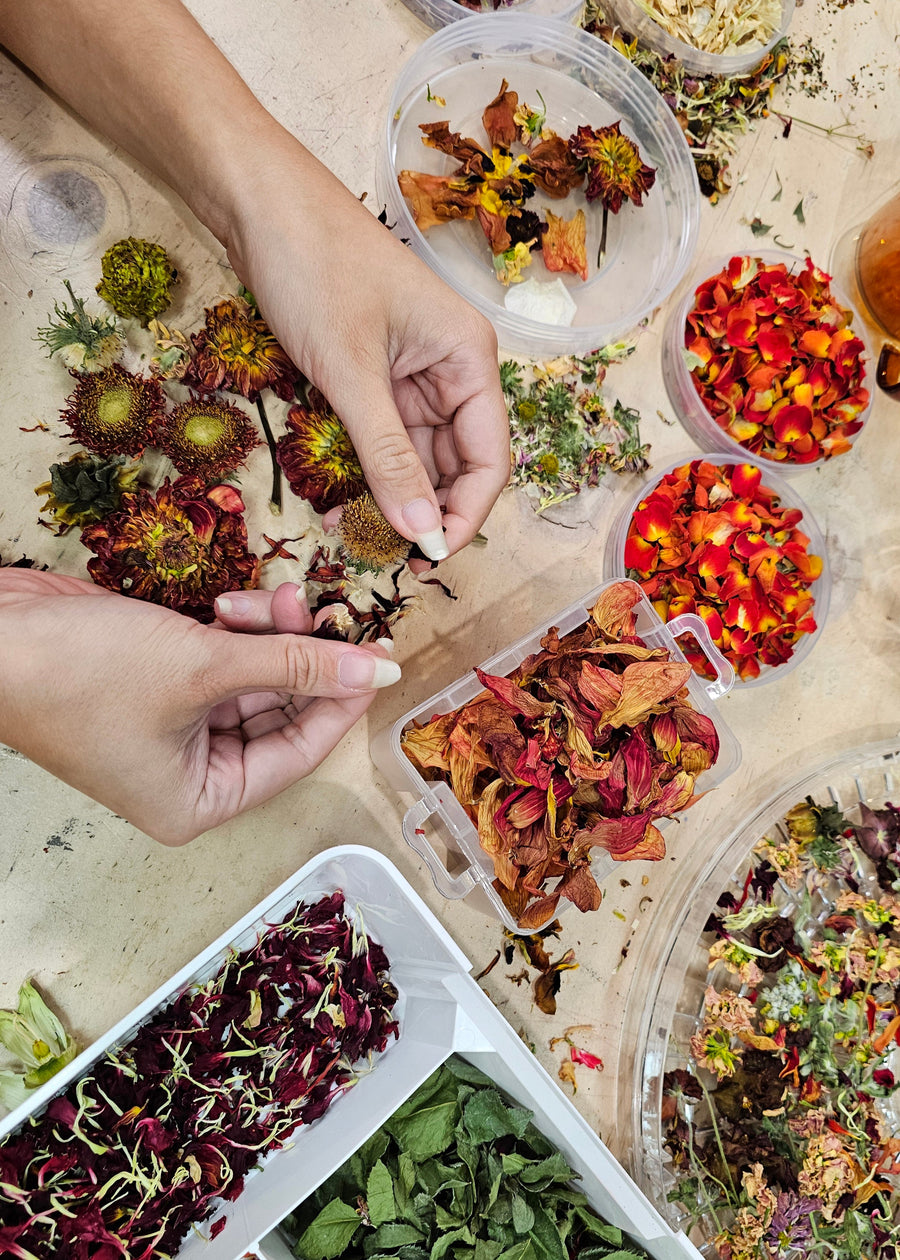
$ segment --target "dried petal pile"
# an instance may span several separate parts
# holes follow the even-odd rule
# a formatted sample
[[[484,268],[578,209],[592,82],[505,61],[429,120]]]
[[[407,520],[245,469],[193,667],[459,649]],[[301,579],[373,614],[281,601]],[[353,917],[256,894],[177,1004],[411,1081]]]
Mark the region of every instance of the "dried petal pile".
[[[493,886],[521,928],[537,928],[553,915],[562,896],[584,911],[598,908],[602,896],[590,869],[592,847],[604,848],[615,860],[662,859],[666,845],[654,822],[692,804],[696,778],[716,762],[720,742],[712,720],[693,709],[685,692],[691,666],[671,659],[667,648],[650,648],[634,631],[641,588],[627,580],[606,586],[583,625],[560,638],[553,628],[541,640],[541,651],[527,658],[509,677],[498,677],[475,671],[486,689],[467,704],[404,734],[401,746],[426,779],[446,781],[477,827],[482,848],[493,858],[496,877]]]
[[[808,259],[799,274],[792,274],[785,263],[767,263],[758,258],[735,255],[724,269],[699,286],[685,325],[685,361],[702,402],[716,424],[751,454],[789,463],[809,463],[849,451],[851,438],[860,431],[870,394],[863,384],[866,372],[862,357],[865,346],[850,328],[853,313],[835,300],[829,287],[831,278]]]
[[[790,809],[758,842],[745,877],[722,894],[705,927],[715,938],[699,946],[712,973],[688,1051],[670,1056],[663,1082],[664,1141],[677,1179],[669,1195],[699,1221],[707,1242],[703,1252],[726,1260],[800,1260],[829,1256],[834,1260],[896,1260],[900,1246],[900,1139],[896,1131],[900,958],[900,812],[891,804],[872,810],[862,801],[846,810],[808,798]]]
[[[743,681],[758,677],[763,666],[778,666],[790,659],[800,638],[817,630],[811,584],[822,575],[823,559],[808,552],[809,538],[800,531],[801,509],[781,507],[778,495],[763,484],[761,469],[750,464],[716,465],[698,459],[667,474],[640,503],[632,517],[623,553],[626,570],[641,586],[664,621],[687,612],[701,615],[715,643]],[[685,655],[699,674],[710,676],[709,663],[700,651],[685,648]]]
[[[687,44],[715,55],[733,56],[763,48],[779,28],[783,17],[783,0],[700,0],[639,0],[639,6],[669,34]]]
[[[483,110],[482,123],[491,143],[489,150],[451,130],[447,121],[420,124],[425,144],[453,158],[459,165],[449,176],[402,170],[397,180],[420,231],[458,219],[477,220],[489,244],[497,277],[504,285],[521,282],[534,253],[540,253],[548,271],[572,273],[587,281],[586,216],[581,208],[568,219],[543,208],[543,217],[525,205],[540,192],[547,199],[564,200],[587,179],[586,203],[600,202],[603,209],[603,253],[608,213],[617,214],[626,198],[638,207],[655,180],[655,170],[643,163],[637,145],[620,131],[620,121],[599,129],[582,126],[567,141],[545,126],[546,110],[542,97],[540,111],[522,102],[503,79],[497,97]]]
[[[0,1254],[47,1260],[65,1256],[69,1260],[141,1260],[172,1255],[191,1226],[209,1218],[222,1200],[234,1200],[262,1156],[283,1146],[294,1129],[321,1116],[333,1100],[354,1083],[353,1063],[384,1048],[398,1027],[389,1014],[398,996],[387,976],[385,953],[343,914],[343,895],[339,891],[310,907],[302,904],[283,922],[266,930],[254,947],[233,956],[210,982],[189,990],[143,1026],[133,1041],[108,1056],[47,1108],[46,1113],[0,1145]],[[224,1226],[224,1219],[212,1224],[213,1237]]]

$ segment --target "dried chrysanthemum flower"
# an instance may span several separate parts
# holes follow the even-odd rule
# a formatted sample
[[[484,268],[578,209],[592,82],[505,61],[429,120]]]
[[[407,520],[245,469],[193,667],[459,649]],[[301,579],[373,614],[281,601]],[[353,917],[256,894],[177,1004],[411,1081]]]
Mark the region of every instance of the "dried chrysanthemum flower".
[[[626,197],[637,206],[642,205],[642,195],[651,188],[655,180],[655,169],[643,164],[637,144],[620,132],[620,121],[599,129],[581,126],[569,140],[569,150],[581,169],[588,175],[586,198],[590,202],[599,198],[604,206],[613,213],[618,213]]]
[[[276,395],[285,400],[292,399],[300,373],[258,313],[241,296],[226,299],[205,310],[205,328],[191,336],[192,359],[183,376],[185,383],[206,392],[225,390],[240,394],[254,403],[264,388],[271,388]]]
[[[289,432],[280,437],[277,444],[277,458],[294,494],[309,501],[314,510],[323,514],[365,491],[365,481],[360,463],[347,431],[322,394],[317,389],[310,389],[308,406],[295,405],[289,409],[286,421]]]
[[[107,589],[169,607],[206,623],[214,620],[213,600],[224,592],[257,587],[259,572],[259,558],[248,551],[243,500],[233,487],[220,485],[208,489],[202,477],[186,476],[171,484],[167,479],[155,495],[143,490],[123,496],[121,510],[82,531],[81,542],[96,554],[87,567],[92,580]]]
[[[394,529],[383,515],[373,496],[367,492],[344,505],[339,526],[343,554],[350,565],[359,572],[369,571],[377,573],[389,566],[403,563],[408,557],[412,544]]]
[[[74,526],[83,527],[93,521],[101,520],[119,507],[122,494],[133,490],[139,473],[140,464],[127,462],[125,456],[119,455],[109,459],[84,451],[78,451],[65,462],[53,464],[50,469],[50,480],[36,487],[35,494],[48,496],[39,510],[51,512],[62,533]]]
[[[236,468],[260,442],[256,428],[242,409],[225,403],[192,395],[189,400],[178,405],[157,424],[153,432],[153,443],[168,456],[180,472],[202,474],[208,478],[219,476]]]
[[[116,362],[124,344],[124,337],[114,316],[92,316],[85,310],[85,300],[76,297],[69,282],[64,281],[73,305],[71,309],[67,305],[54,304],[55,320],[51,319],[47,326],[38,329],[36,338],[45,345],[50,356],[57,354],[68,369],[79,374],[87,374],[101,371]]]
[[[117,242],[104,253],[101,262],[103,279],[96,289],[98,293],[120,316],[139,319],[142,327],[146,327],[149,321],[163,312],[170,303],[170,286],[177,278],[177,272],[164,248],[159,244],[130,236]]]
[[[102,371],[81,377],[61,414],[61,419],[70,429],[75,440],[97,454],[109,456],[119,454],[139,455],[151,439],[151,428],[163,413],[165,404],[162,388],[158,381],[132,374],[118,364]]]

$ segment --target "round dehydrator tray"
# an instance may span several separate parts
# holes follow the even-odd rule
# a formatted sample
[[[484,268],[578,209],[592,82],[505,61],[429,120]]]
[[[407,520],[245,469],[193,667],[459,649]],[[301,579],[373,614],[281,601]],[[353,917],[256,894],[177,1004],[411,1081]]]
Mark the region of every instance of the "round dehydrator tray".
[[[836,805],[851,824],[861,824],[861,804],[875,810],[900,801],[900,736],[886,741],[864,744],[820,763],[777,791],[713,849],[703,865],[687,863],[655,913],[655,922],[636,961],[634,977],[626,1002],[618,1059],[623,1087],[619,1092],[617,1121],[637,1181],[670,1223],[685,1230],[709,1260],[718,1260],[720,1253],[713,1240],[719,1229],[708,1213],[693,1224],[689,1210],[668,1198],[681,1177],[665,1145],[665,1135],[663,1074],[685,1068],[714,1084],[715,1077],[696,1068],[688,1043],[700,1026],[707,983],[745,993],[754,991],[725,969],[721,961],[708,970],[709,949],[717,937],[703,929],[711,913],[728,914],[716,905],[721,894],[729,892],[740,902],[756,844],[765,837],[786,840],[785,814],[808,797],[821,807]],[[814,933],[833,911],[835,895],[845,882],[824,876],[811,891],[803,880],[793,889],[780,879],[773,889],[772,904],[782,916],[802,914]],[[871,895],[880,888],[872,861],[860,850],[854,873],[861,892]],[[880,1100],[882,1118],[893,1133],[900,1127],[900,1094]],[[899,1050],[890,1055],[896,1076]],[[800,1255],[789,1249],[777,1255]]]

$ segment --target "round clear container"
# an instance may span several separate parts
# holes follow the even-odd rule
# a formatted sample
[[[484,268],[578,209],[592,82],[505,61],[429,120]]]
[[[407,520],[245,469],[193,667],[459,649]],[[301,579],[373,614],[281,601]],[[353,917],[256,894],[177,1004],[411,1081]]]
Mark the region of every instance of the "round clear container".
[[[806,770],[781,788],[733,830],[711,840],[711,846],[698,862],[687,861],[667,891],[636,961],[635,978],[627,996],[620,1038],[618,1124],[629,1149],[627,1160],[643,1190],[672,1225],[690,1230],[690,1218],[684,1207],[668,1198],[680,1175],[666,1149],[662,1085],[664,1073],[688,1066],[688,1044],[699,1023],[709,974],[707,969],[709,937],[704,941],[704,926],[720,895],[728,890],[740,898],[753,848],[762,837],[778,831],[787,812],[809,795],[819,805],[836,804],[852,822],[860,822],[859,805],[864,803],[874,810],[900,799],[900,747],[897,739],[865,744]],[[711,1260],[719,1254],[712,1241],[719,1229],[710,1217],[702,1217],[689,1236]],[[774,895],[779,908],[789,911],[805,897],[807,907],[810,900],[805,884],[793,891],[780,881]],[[821,897],[815,907],[817,919],[824,920],[832,910]]]
[[[555,18],[564,22],[577,23],[581,16],[584,5],[583,0],[516,0],[501,0],[501,7],[494,10],[492,0],[480,0],[483,14],[493,13],[526,12],[533,15]],[[439,29],[449,24],[478,14],[478,10],[453,0],[403,0],[407,7],[432,29]]]
[[[753,257],[769,265],[783,263],[789,268],[803,269],[807,259],[787,253],[775,251],[746,251],[721,260],[720,264],[705,268],[702,276],[696,276],[683,296],[675,305],[664,328],[661,353],[663,375],[670,402],[685,430],[703,451],[728,451],[747,460],[755,459],[788,475],[828,463],[828,458],[799,462],[768,457],[761,452],[749,453],[743,445],[720,427],[703,402],[684,357],[684,333],[699,285],[728,266],[731,257]],[[874,377],[871,345],[858,314],[839,288],[831,282],[830,289],[837,302],[852,312],[851,329],[864,345],[862,379],[869,391],[869,402],[860,414],[861,428],[847,440],[853,444],[863,431],[874,401]]]
[[[757,687],[784,677],[808,656],[820,636],[826,620],[831,599],[832,581],[824,536],[806,504],[789,484],[772,472],[770,465],[742,454],[738,457],[730,453],[714,452],[701,457],[713,465],[732,467],[741,463],[757,467],[762,471],[762,485],[775,492],[782,506],[802,511],[800,527],[809,538],[808,553],[822,557],[823,566],[821,574],[812,585],[817,630],[802,637],[791,657],[778,666],[761,666],[760,674],[754,679],[743,680],[736,673],[734,683],[735,690]],[[632,517],[640,504],[665,477],[676,469],[699,458],[695,453],[675,460],[662,469],[654,470],[641,487],[621,508],[607,537],[604,555],[604,580],[628,577],[624,559],[625,545]]]
[[[602,8],[609,22],[661,56],[674,58],[682,63],[685,69],[699,74],[729,77],[748,75],[756,69],[771,50],[786,34],[794,12],[795,0],[782,0],[781,20],[770,38],[764,43],[728,54],[716,54],[704,51],[668,33],[645,9],[639,0],[602,0]]]
[[[398,233],[434,271],[492,321],[503,349],[538,357],[566,353],[582,353],[625,336],[667,297],[682,279],[693,254],[699,223],[700,193],[691,153],[673,114],[641,73],[601,40],[556,20],[515,13],[478,15],[452,24],[428,39],[402,69],[390,104],[377,175],[377,193]],[[505,297],[523,285],[503,286],[496,277],[488,245],[477,222],[458,220],[420,232],[398,186],[398,174],[403,168],[443,175],[456,168],[453,159],[423,144],[419,124],[447,118],[453,130],[487,144],[480,117],[505,78],[524,102],[546,101],[548,126],[561,135],[571,135],[581,124],[598,128],[621,120],[622,132],[638,144],[643,161],[656,169],[656,179],[640,208],[626,201],[618,214],[609,216],[607,248],[601,269],[595,267],[603,218],[599,205],[588,206],[582,188],[548,207],[567,218],[583,207],[587,220],[588,280],[548,272],[538,257],[525,274],[542,285],[552,282],[568,305],[571,324],[549,322],[507,310]],[[528,205],[542,213],[548,200],[537,194]],[[434,104],[434,95],[446,100],[446,109]]]

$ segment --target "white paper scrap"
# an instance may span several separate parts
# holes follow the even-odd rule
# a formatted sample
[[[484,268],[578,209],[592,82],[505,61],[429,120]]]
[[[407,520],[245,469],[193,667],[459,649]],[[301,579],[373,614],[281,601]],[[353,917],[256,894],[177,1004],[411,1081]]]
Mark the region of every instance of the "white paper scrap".
[[[531,278],[519,284],[511,285],[507,291],[504,304],[509,313],[544,323],[565,327],[571,326],[577,312],[577,306],[562,280],[558,278],[550,283]]]

